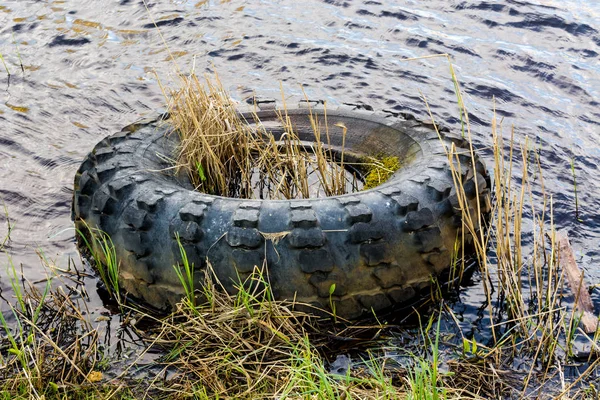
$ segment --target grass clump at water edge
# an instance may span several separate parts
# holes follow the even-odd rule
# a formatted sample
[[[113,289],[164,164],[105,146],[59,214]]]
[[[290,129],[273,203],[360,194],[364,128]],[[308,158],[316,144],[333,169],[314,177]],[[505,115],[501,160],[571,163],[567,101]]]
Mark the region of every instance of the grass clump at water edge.
[[[116,377],[103,371],[117,360],[106,359],[97,326],[91,320],[82,293],[72,289],[68,293],[48,282],[44,291],[40,292],[31,283],[24,286],[21,295],[23,302],[9,309],[17,325],[12,326],[2,318],[4,333],[0,339],[0,398],[23,399],[71,399],[188,398],[235,398],[394,399],[404,397],[404,391],[422,384],[386,368],[375,358],[368,358],[354,370],[341,375],[328,372],[324,355],[324,335],[314,323],[315,317],[294,309],[292,302],[274,301],[267,281],[258,269],[240,286],[237,295],[229,295],[208,277],[204,289],[208,301],[195,305],[187,296],[168,317],[160,318],[121,306],[137,323],[128,327],[147,345],[137,360],[128,359],[128,368]],[[129,377],[128,371],[151,367],[154,371],[152,377],[141,380]],[[159,351],[163,355],[150,366],[143,363],[136,365],[146,351]],[[79,273],[67,274],[67,279],[79,279]],[[77,281],[73,287],[81,287]]]

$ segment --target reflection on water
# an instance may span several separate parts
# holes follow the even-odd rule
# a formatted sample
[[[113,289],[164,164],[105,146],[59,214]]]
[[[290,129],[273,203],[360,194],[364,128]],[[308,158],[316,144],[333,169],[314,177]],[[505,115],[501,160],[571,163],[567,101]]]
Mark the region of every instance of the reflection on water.
[[[407,1],[398,6],[376,1],[311,0],[302,2],[283,1],[175,1],[153,2],[148,6],[156,27],[141,1],[104,2],[77,0],[39,2],[18,0],[0,4],[0,50],[11,74],[10,78],[0,62],[0,202],[6,205],[15,228],[8,245],[17,266],[22,263],[27,276],[35,279],[43,275],[33,250],[40,246],[55,263],[65,265],[68,257],[77,257],[70,218],[73,174],[86,153],[104,136],[141,117],[162,110],[164,102],[156,77],[168,86],[175,78],[174,58],[182,74],[194,67],[198,73],[216,68],[234,97],[240,101],[253,95],[278,98],[280,80],[291,101],[302,98],[301,84],[311,99],[326,100],[330,106],[352,104],[390,113],[407,112],[427,118],[420,92],[426,96],[436,118],[453,128],[460,126],[456,101],[445,57],[408,61],[402,59],[445,53],[451,54],[464,90],[477,144],[484,147],[490,143],[488,127],[494,105],[507,133],[514,124],[516,138],[521,141],[529,135],[532,148],[539,151],[547,191],[552,194],[558,227],[568,229],[581,266],[588,271],[591,283],[600,283],[598,243],[600,239],[600,181],[598,177],[600,117],[600,9],[594,2],[566,1],[507,1],[501,4],[484,1]],[[569,164],[575,159],[582,224],[575,221],[573,183]],[[7,231],[6,217],[0,213],[0,237]],[[595,303],[600,305],[600,298],[596,290]],[[2,289],[9,284],[0,278]]]

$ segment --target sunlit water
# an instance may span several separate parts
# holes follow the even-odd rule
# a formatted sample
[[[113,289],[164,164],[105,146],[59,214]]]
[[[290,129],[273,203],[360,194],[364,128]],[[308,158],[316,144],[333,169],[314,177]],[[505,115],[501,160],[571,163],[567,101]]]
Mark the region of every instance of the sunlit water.
[[[579,263],[591,284],[600,283],[600,182],[597,165],[600,159],[600,4],[595,1],[395,1],[171,1],[151,2],[148,11],[140,0],[102,1],[80,0],[42,1],[3,1],[0,7],[0,49],[11,74],[9,78],[0,62],[0,206],[5,204],[10,219],[0,215],[0,240],[5,235],[9,223],[14,226],[7,247],[15,264],[34,282],[46,275],[34,251],[40,247],[53,265],[66,266],[69,258],[78,259],[70,216],[73,176],[83,158],[101,138],[136,120],[164,109],[164,99],[156,76],[166,85],[176,80],[177,67],[181,73],[217,70],[233,98],[241,102],[250,97],[280,98],[280,81],[290,102],[303,98],[301,84],[310,99],[326,100],[330,107],[347,104],[389,113],[408,112],[427,120],[424,95],[436,119],[456,131],[461,126],[447,59],[440,57],[408,61],[404,59],[448,53],[453,61],[469,111],[475,142],[489,156],[491,116],[494,106],[508,136],[513,125],[516,140],[539,152],[545,190],[552,197],[556,226],[568,231]],[[476,284],[465,292],[464,314],[476,315],[482,289]],[[0,287],[6,291],[9,286],[4,259],[0,262]],[[580,222],[576,221],[572,161],[575,165]],[[600,305],[600,290],[592,292],[597,309]],[[541,192],[540,180],[535,181],[535,191]]]

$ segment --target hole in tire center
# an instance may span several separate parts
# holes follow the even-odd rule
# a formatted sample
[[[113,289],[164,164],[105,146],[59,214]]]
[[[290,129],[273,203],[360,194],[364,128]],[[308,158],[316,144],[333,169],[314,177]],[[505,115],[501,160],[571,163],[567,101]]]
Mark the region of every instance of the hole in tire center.
[[[270,113],[244,117],[252,131],[261,133],[265,141],[265,147],[270,147],[270,151],[265,152],[268,156],[259,161],[259,152],[250,154],[252,161],[249,170],[229,172],[226,193],[209,193],[234,198],[274,200],[323,198],[353,193],[374,188],[388,180],[404,161],[411,162],[414,141],[400,131],[375,121],[358,119],[353,117],[333,115],[327,123],[328,129],[321,126],[324,118],[319,121],[320,143],[316,141],[316,135],[309,116],[294,110],[295,114],[290,114],[289,119],[291,128],[294,133],[293,139],[286,144],[289,135],[280,118],[276,113]],[[300,176],[306,176],[306,180],[302,181]],[[197,187],[198,191],[203,191],[201,187]],[[273,163],[275,168],[271,170]]]
[[[364,190],[366,176],[370,170],[370,165],[365,162],[365,156],[360,156],[349,152],[344,154],[343,169],[341,162],[341,152],[336,149],[327,150],[328,158],[322,166],[326,172],[325,174],[318,172],[316,157],[312,151],[313,143],[301,142],[301,153],[295,157],[299,161],[294,163],[292,159],[284,155],[285,151],[281,150],[282,158],[290,162],[289,168],[281,168],[274,169],[255,167],[250,171],[250,187],[242,184],[242,175],[240,171],[229,182],[227,193],[211,193],[220,196],[234,198],[270,200],[303,199],[325,198],[331,196],[355,193]],[[321,181],[326,178],[331,178],[333,170],[338,172],[340,178],[336,182],[343,182],[343,187],[335,193],[329,193]],[[306,191],[302,191],[294,184],[294,173],[297,173],[297,164],[301,161],[305,163]],[[282,190],[277,186],[287,186],[287,189]],[[255,160],[258,155],[254,154]],[[201,192],[200,188],[196,189]]]
[[[298,157],[306,159],[300,162],[305,162],[306,188],[300,188],[294,184],[293,167],[288,170],[284,168],[275,170],[275,173],[266,171],[256,167],[251,170],[251,187],[252,193],[251,198],[281,200],[291,198],[295,199],[320,198],[331,196],[322,181],[337,173],[341,177],[336,180],[344,186],[334,195],[348,194],[363,191],[365,166],[359,165],[359,160],[345,158],[344,166],[340,165],[341,153],[337,151],[331,150],[334,159],[328,159],[323,166],[325,173],[323,174],[318,171],[316,156],[310,150],[310,144],[305,144],[304,153]],[[231,197],[248,197],[246,193],[242,193],[242,187],[238,184],[230,189]],[[289,189],[285,189],[278,186],[287,184]],[[289,191],[293,193],[284,194]]]

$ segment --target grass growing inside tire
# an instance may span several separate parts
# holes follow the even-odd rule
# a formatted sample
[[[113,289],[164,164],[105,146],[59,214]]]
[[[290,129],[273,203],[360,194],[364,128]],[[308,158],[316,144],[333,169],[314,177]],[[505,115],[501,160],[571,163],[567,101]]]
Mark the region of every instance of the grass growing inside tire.
[[[179,153],[175,163],[178,171],[184,170],[197,190],[210,194],[240,198],[256,198],[257,186],[262,188],[260,196],[275,199],[286,199],[341,195],[361,190],[363,178],[348,170],[348,163],[344,161],[344,145],[342,145],[341,154],[337,155],[331,150],[326,108],[323,120],[311,112],[310,121],[314,139],[308,149],[298,136],[284,107],[279,113],[279,121],[286,133],[277,141],[259,122],[251,127],[240,115],[234,103],[224,88],[216,73],[213,79],[207,75],[203,81],[194,74],[181,78],[180,90],[163,91],[168,102],[169,120],[180,139]],[[370,182],[375,186],[382,183],[399,167],[399,163],[380,160],[375,157],[367,157],[360,167],[366,171],[376,171]],[[336,128],[342,130],[345,138],[347,128],[339,123]]]

